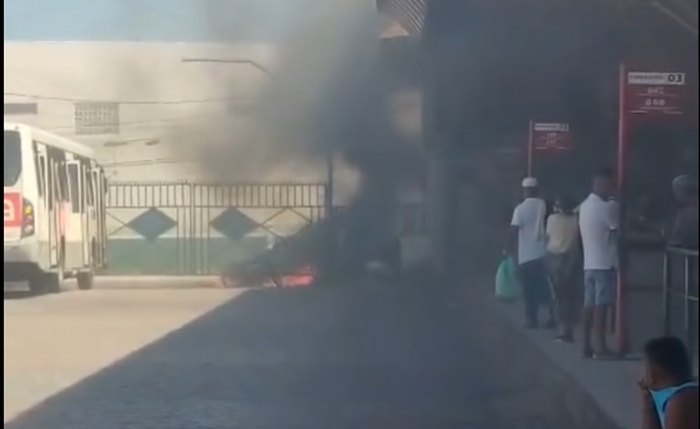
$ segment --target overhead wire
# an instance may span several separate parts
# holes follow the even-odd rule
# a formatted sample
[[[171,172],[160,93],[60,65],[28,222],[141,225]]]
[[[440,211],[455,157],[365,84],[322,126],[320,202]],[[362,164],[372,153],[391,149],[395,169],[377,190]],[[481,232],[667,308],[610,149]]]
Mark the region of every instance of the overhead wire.
[[[189,115],[191,116],[165,118],[159,119],[124,121],[119,121],[119,127],[125,126],[129,127],[134,126],[142,126],[155,125],[159,123],[187,122],[202,121],[209,119],[224,119],[227,115]],[[60,125],[41,127],[48,131],[55,131],[66,130],[75,128],[74,124],[69,125]]]
[[[62,101],[76,103],[110,103],[122,105],[170,105],[193,104],[198,104],[222,102],[238,101],[242,100],[240,96],[217,97],[197,99],[165,100],[114,100],[96,99],[78,98],[74,97],[52,96],[15,92],[4,92],[4,96],[20,97],[41,100]]]

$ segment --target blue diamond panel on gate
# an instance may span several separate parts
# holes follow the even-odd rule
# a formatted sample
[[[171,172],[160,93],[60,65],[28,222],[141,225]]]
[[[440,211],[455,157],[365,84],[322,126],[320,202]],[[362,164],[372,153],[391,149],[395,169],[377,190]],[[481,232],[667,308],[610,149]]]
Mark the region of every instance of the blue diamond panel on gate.
[[[149,208],[149,209],[130,221],[127,225],[128,227],[148,240],[153,241],[178,224],[163,212],[156,208]]]
[[[218,216],[210,221],[210,226],[214,229],[228,238],[232,240],[239,240],[257,228],[258,228],[259,224],[235,208],[231,207],[225,210]]]

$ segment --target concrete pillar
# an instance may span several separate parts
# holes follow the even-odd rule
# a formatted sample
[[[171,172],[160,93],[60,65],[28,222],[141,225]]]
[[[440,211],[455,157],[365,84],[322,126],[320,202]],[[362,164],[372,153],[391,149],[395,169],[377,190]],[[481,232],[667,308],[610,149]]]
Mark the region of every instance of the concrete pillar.
[[[426,197],[427,205],[428,231],[430,238],[432,257],[435,269],[441,274],[450,275],[455,261],[455,240],[457,233],[455,218],[456,199],[454,181],[454,163],[445,156],[433,156],[428,160],[427,171],[427,188]]]

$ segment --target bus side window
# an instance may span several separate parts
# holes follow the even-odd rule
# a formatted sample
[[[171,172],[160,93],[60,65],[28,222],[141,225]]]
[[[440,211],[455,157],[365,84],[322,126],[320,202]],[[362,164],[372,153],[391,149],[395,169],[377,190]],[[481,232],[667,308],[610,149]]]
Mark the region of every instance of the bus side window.
[[[54,170],[54,175],[56,195],[56,202],[59,208],[65,199],[63,183],[61,172],[63,168],[62,164],[56,162],[53,166]]]
[[[86,165],[83,165],[83,182],[85,185],[87,205],[94,208],[94,185],[90,168]]]
[[[49,158],[48,157],[45,164],[47,169],[46,173],[47,181],[46,179],[47,187],[47,194],[48,206],[49,210],[53,210],[56,197],[54,170],[54,167]]]
[[[65,171],[65,164],[61,162],[56,161],[52,161],[51,165],[53,172],[54,185],[55,193],[55,199],[56,203],[60,204],[68,200],[67,189],[67,181]]]
[[[56,168],[57,166],[58,181],[60,193],[60,201],[65,202],[69,202],[70,200],[69,188],[68,184],[67,171],[66,163],[64,161],[57,163]]]
[[[43,176],[41,171],[41,167],[42,161],[38,152],[38,146],[36,140],[33,143],[33,156],[35,171],[35,177],[36,175],[38,193],[39,197],[43,197],[45,192],[44,185]]]
[[[46,166],[47,163],[45,155],[39,155],[39,171],[40,181],[41,185],[45,192],[45,200],[51,200],[51,192],[50,183],[51,183],[48,179],[47,175]]]
[[[71,205],[73,213],[82,213],[82,201],[80,189],[79,172],[79,164],[75,162],[71,162],[67,164],[68,181],[70,196]]]

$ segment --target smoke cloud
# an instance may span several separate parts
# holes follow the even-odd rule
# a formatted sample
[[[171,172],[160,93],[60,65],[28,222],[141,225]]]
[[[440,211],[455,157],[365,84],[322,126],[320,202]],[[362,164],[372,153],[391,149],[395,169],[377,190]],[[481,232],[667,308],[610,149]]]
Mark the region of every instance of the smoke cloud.
[[[232,113],[229,117],[174,127],[171,131],[183,143],[182,148],[198,161],[209,179],[221,183],[253,179],[257,181],[304,181],[325,180],[326,159],[332,155],[336,164],[336,203],[348,205],[347,246],[362,259],[387,242],[394,230],[398,195],[403,188],[415,186],[421,179],[422,164],[419,146],[399,134],[392,117],[396,113],[391,100],[397,86],[387,68],[381,48],[379,34],[382,23],[371,2],[343,1],[305,2],[317,8],[306,20],[291,29],[276,47],[276,59],[269,71],[269,78],[255,97],[255,103],[245,115]],[[212,20],[212,29],[226,34],[225,11],[218,2],[203,14]],[[235,97],[236,89],[221,88],[222,96]],[[258,11],[262,26],[268,25],[264,11]],[[280,10],[274,10],[270,16],[279,16]]]

